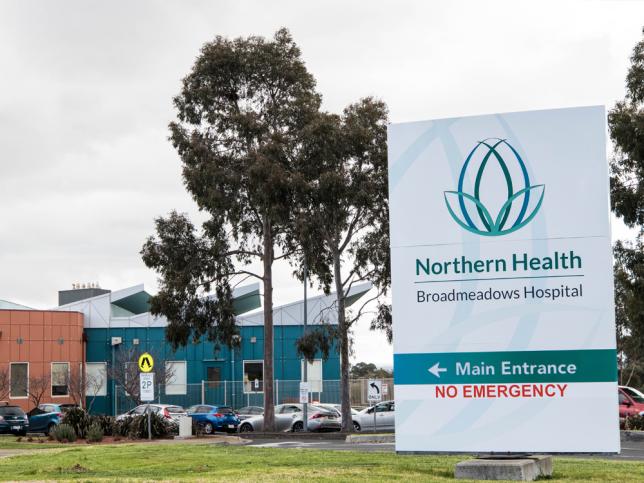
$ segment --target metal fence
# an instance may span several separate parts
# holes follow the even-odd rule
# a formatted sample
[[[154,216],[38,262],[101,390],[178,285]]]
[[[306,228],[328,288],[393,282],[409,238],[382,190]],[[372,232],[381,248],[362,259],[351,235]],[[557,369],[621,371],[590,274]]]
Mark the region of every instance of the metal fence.
[[[198,404],[206,404],[232,406],[235,410],[249,405],[264,406],[264,392],[254,391],[251,384],[240,381],[203,381],[197,384],[173,385],[157,385],[155,389],[156,403],[161,404],[176,404],[185,408]],[[340,380],[335,380],[309,381],[311,392],[308,400],[312,403],[319,403],[340,404]],[[299,402],[299,380],[274,380],[274,404],[293,403]],[[351,406],[356,407],[365,407],[369,405],[367,397],[368,379],[350,379],[350,386]],[[135,401],[129,397],[122,386],[116,386],[116,406],[118,414],[128,411],[136,405]],[[382,400],[394,399],[394,390],[393,379],[382,379]]]

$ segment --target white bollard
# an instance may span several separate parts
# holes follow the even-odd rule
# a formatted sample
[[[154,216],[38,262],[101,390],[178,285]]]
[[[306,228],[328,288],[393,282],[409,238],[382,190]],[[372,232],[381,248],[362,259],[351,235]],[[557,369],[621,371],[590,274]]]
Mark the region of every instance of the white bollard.
[[[187,416],[183,416],[179,418],[179,437],[183,438],[192,436],[192,417]]]

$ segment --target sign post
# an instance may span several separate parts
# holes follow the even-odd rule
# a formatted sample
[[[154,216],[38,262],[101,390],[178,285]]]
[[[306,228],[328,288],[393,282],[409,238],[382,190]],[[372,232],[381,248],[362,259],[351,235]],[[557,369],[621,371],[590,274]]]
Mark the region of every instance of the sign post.
[[[148,402],[147,408],[146,408],[148,428],[148,439],[152,440],[151,419],[151,414],[149,402],[154,400],[154,373],[152,371],[154,365],[154,361],[151,355],[146,352],[139,357],[138,364],[140,371],[143,371],[140,374],[140,400]]]
[[[307,382],[300,382],[299,389],[299,400],[300,404],[304,404],[308,403],[309,393],[309,383]]]
[[[508,452],[617,453],[620,447],[617,401],[617,367],[608,178],[605,143],[605,109],[599,106],[480,116],[388,125],[392,294],[394,349],[396,448],[397,452]],[[432,418],[417,418],[418,414],[432,414]]]
[[[382,380],[370,379],[368,382],[367,398],[370,404],[373,404],[374,430],[374,434],[377,430],[377,409],[376,405],[382,400]]]

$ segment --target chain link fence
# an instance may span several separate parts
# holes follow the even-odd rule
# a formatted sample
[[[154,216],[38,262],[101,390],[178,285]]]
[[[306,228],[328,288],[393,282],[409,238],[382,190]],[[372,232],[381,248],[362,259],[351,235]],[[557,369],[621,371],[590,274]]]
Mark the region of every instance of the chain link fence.
[[[180,385],[176,384],[166,386],[160,384],[155,387],[155,403],[179,405],[185,408],[198,404],[205,404],[231,406],[235,409],[247,406],[264,406],[264,392],[254,391],[252,383],[240,381],[202,381],[201,383]],[[310,392],[309,401],[313,403],[341,404],[340,380],[309,381]],[[274,396],[275,404],[292,403],[299,403],[299,380],[274,380]],[[350,397],[352,406],[358,408],[369,406],[368,397],[368,379],[350,379]],[[136,402],[130,398],[122,386],[116,386],[116,404],[117,414],[123,413],[136,406]],[[389,400],[394,399],[394,390],[393,379],[382,379],[382,400]]]

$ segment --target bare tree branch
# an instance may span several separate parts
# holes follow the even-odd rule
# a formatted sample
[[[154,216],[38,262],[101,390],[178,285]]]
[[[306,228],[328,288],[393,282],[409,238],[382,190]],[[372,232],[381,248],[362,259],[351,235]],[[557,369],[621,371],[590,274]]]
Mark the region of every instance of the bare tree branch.
[[[0,401],[6,400],[10,393],[10,377],[9,366],[0,367]]]
[[[350,326],[355,322],[363,315],[363,311],[366,306],[367,305],[372,302],[376,300],[381,296],[378,292],[376,295],[370,298],[363,303],[359,309],[357,315],[348,321],[348,325]]]
[[[42,399],[47,391],[50,390],[51,384],[51,378],[49,373],[43,373],[42,375],[29,378],[27,389],[28,398],[32,402],[34,407],[38,407]]]
[[[71,367],[65,377],[65,383],[67,387],[69,396],[72,400],[72,402],[80,407],[84,407],[85,389],[81,367],[77,366],[78,367]]]
[[[140,354],[134,346],[128,349],[118,349],[114,365],[109,366],[107,372],[110,379],[114,380],[116,384],[124,388],[125,395],[136,404],[141,404],[140,395],[140,389],[138,361]],[[174,371],[166,369],[166,365],[164,360],[155,358],[155,363],[152,371],[155,375],[155,384],[166,385],[174,376]]]

